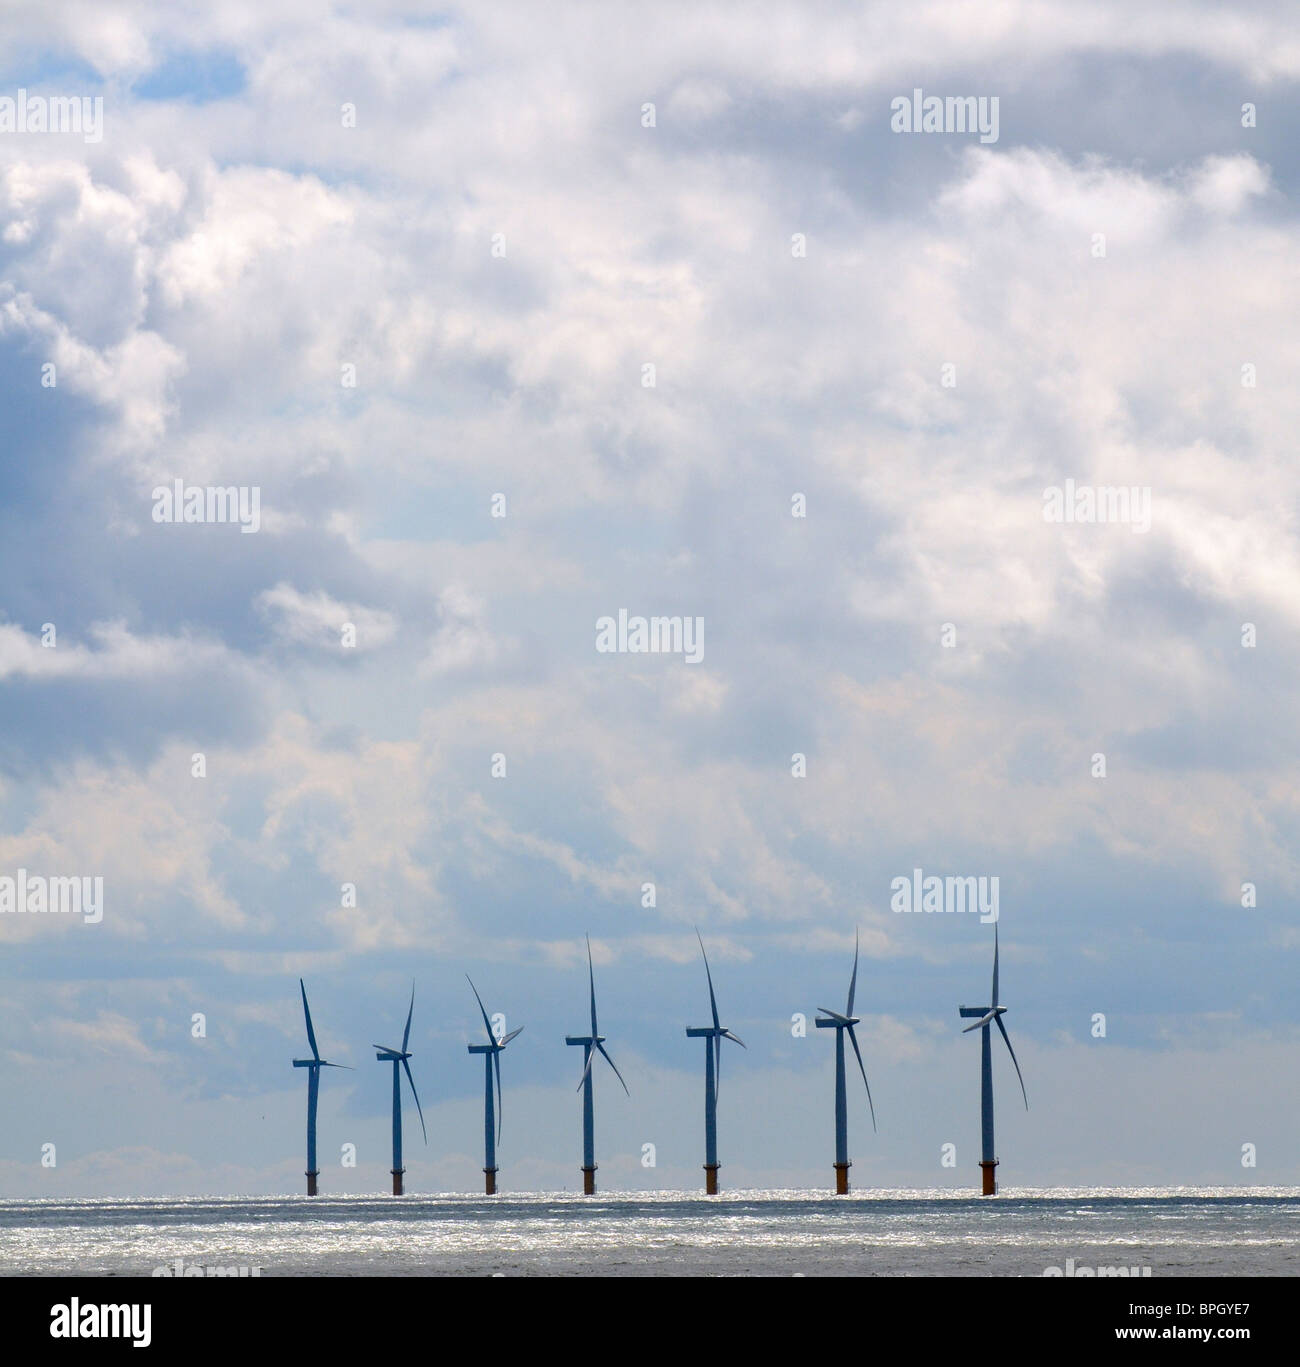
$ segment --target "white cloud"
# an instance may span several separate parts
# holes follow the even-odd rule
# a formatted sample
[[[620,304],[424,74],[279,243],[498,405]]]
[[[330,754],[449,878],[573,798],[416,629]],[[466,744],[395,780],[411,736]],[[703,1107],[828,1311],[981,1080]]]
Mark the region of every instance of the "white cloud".
[[[49,645],[42,645],[43,632],[29,632],[14,624],[0,624],[0,678],[19,677],[50,680],[59,679],[159,679],[199,669],[238,665],[238,658],[219,642],[195,637],[136,636],[121,622],[93,623],[88,630],[94,649],[58,633],[57,623]]]
[[[343,650],[341,634],[344,627],[351,624],[356,630],[355,650],[379,648],[392,640],[398,629],[397,617],[386,611],[338,601],[321,591],[304,593],[284,582],[262,592],[256,600],[258,610],[279,636],[292,643]]]

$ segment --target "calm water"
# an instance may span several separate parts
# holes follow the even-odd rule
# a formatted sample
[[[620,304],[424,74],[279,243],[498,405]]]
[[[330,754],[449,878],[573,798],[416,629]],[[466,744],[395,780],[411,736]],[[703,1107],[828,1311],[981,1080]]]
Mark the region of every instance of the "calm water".
[[[164,1264],[261,1267],[261,1276],[470,1274],[577,1275],[597,1270],[610,1275],[1038,1275],[1072,1257],[1077,1265],[1150,1266],[1152,1275],[1300,1275],[1300,1189],[1169,1189],[1015,1191],[990,1199],[936,1192],[871,1192],[839,1199],[789,1191],[739,1192],[712,1199],[681,1194],[577,1196],[254,1198],[0,1202],[0,1272],[6,1274],[145,1275]]]

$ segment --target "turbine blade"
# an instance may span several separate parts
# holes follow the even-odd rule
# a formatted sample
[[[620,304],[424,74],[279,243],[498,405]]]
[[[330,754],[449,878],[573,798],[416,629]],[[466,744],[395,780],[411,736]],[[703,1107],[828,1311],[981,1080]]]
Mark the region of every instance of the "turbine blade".
[[[408,1016],[403,1037],[402,1053],[406,1053],[408,1044],[413,1012],[414,990],[414,981],[413,983],[410,1005],[408,1012]]]
[[[720,1029],[720,1023],[710,968],[699,931],[696,926],[697,935],[706,969],[706,975],[708,983],[714,1029]]]
[[[473,990],[481,1012],[490,1043],[496,1042],[488,1016],[475,986],[467,974],[467,980]]]
[[[722,1030],[722,1036],[738,1044],[743,1048],[748,1048],[741,1039],[729,1030]]]
[[[502,1097],[500,1067],[500,1050],[493,1052],[492,1057],[495,1074],[497,1098],[497,1142],[500,1143],[502,1119]]]
[[[626,1094],[630,1096],[626,1083],[610,1056],[602,1044],[596,1044],[596,1048],[609,1064],[614,1071],[624,1089]]]
[[[331,1067],[342,1068],[348,1070],[355,1070],[349,1065],[344,1065],[322,1060],[318,1060],[321,1067]]]
[[[417,1110],[421,1123],[424,1140],[427,1146],[427,1132],[422,1114],[422,1110],[409,1065],[408,1059],[403,1058],[401,1062],[409,1083],[417,1106]]]
[[[519,1027],[504,1036],[498,1043],[499,1047],[502,1048],[511,1041],[523,1032],[524,1027]]]
[[[855,1054],[857,1058],[866,1088],[873,1125],[873,1131],[876,1131],[876,1121],[874,1113],[874,1104],[872,1100],[870,1091],[861,1054],[853,1026],[848,1026],[847,1031]]]
[[[300,977],[300,987],[304,1009],[307,1033],[313,1057],[319,1061],[320,1056],[310,1014],[303,981]]]
[[[592,961],[589,934],[586,939],[589,968],[591,1034],[594,1039],[598,1034],[596,1003],[594,989],[594,972]]]
[[[999,1005],[999,966],[998,933],[997,923],[995,920],[995,957],[993,971],[991,1006],[995,1008]]]
[[[983,1017],[983,1018],[964,1028],[961,1033],[968,1033],[986,1026],[993,1020],[998,1018],[998,1013],[995,1011],[991,1011]]]
[[[819,1005],[816,1009],[823,1014],[843,1024],[847,1024],[849,1018],[841,1014]]]
[[[587,1051],[587,1060],[577,1088],[576,1090],[580,1090],[585,1082],[591,1070],[595,1055],[595,1048],[592,1048]]]
[[[855,956],[847,1002],[846,1015],[851,1017],[853,1013],[859,957],[859,933],[855,926]]]
[[[1027,1097],[1020,1069],[1005,1026],[1000,1015],[996,1017],[997,1023],[1012,1058],[1022,1090],[1022,1094],[1026,1110],[1028,1110]]]

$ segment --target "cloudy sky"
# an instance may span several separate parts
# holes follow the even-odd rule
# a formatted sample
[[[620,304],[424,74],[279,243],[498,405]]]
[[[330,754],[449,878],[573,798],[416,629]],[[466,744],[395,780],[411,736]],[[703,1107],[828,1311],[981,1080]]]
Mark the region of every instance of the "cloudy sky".
[[[855,1185],[949,1187],[978,1182],[978,1051],[955,1008],[987,1001],[994,929],[973,915],[891,911],[891,880],[912,873],[999,878],[1003,995],[1032,1106],[1025,1114],[1006,1055],[995,1059],[1003,1184],[1300,1183],[1300,929],[1298,397],[1300,44],[1294,6],[1039,3],[528,5],[15,2],[0,17],[0,96],[102,98],[103,134],[0,132],[0,875],[102,876],[104,919],[0,915],[0,1193],[296,1192],[304,1181],[301,974],[326,1056],[356,1067],[323,1079],[322,1189],[373,1192],[387,1187],[389,1076],[369,1045],[397,1042],[415,979],[414,1063],[430,1144],[408,1141],[408,1189],[474,1191],[482,1184],[480,1023],[465,973],[522,1034],[506,1053],[502,1187],[571,1190],[580,1179],[579,1054],[562,1037],[585,1027],[584,931],[593,942],[602,1026],[632,1094],[597,1074],[598,1156],[603,1187],[676,1189],[702,1182],[702,1048],[682,1031],[709,1018],[694,925],[709,946],[724,1019],[750,1046],[725,1054],[720,1119],[724,1186],[824,1186],[832,1180],[833,1039],[794,1020],[843,1005],[858,927],[860,1032],[880,1128],[850,1091]],[[704,656],[597,652],[596,619],[619,612],[703,618]],[[154,521],[153,489],[174,484],[260,489],[260,528]],[[891,101],[913,94],[998,99],[998,136],[892,130]],[[1047,521],[1044,490],[1149,490],[1151,524]]]

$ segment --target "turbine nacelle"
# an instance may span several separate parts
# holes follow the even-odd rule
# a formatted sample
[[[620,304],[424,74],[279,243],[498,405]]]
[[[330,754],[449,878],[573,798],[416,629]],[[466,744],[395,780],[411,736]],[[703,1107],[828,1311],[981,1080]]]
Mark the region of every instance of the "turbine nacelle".
[[[717,1027],[686,1027],[686,1033],[688,1037],[711,1037],[724,1038],[737,1043],[742,1047],[747,1048],[742,1040],[727,1028]]]
[[[959,1007],[959,1014],[964,1017],[976,1016],[980,1018],[972,1024],[964,1028],[962,1033],[968,1033],[988,1025],[1007,1012],[1007,1007],[998,1006],[991,1008],[984,1007],[978,1008]]]
[[[498,1040],[494,1036],[488,1044],[467,1044],[468,1051],[472,1053],[491,1053],[498,1054],[504,1051],[507,1045],[523,1031],[524,1027],[519,1027]]]

